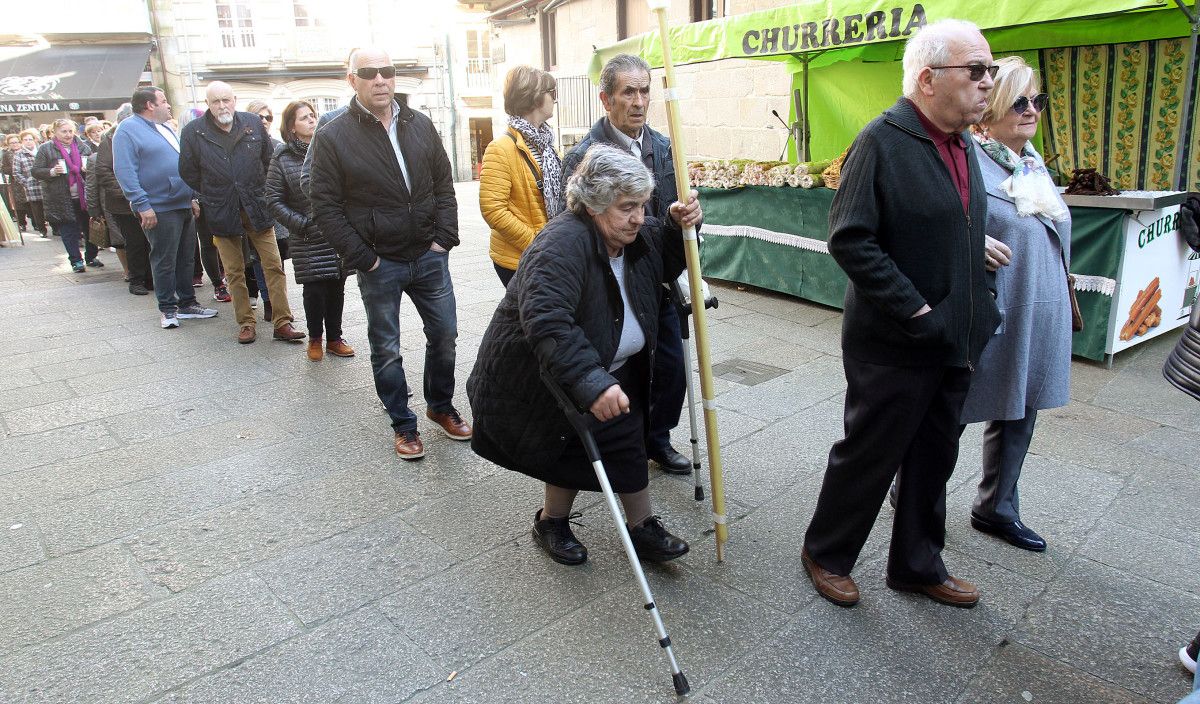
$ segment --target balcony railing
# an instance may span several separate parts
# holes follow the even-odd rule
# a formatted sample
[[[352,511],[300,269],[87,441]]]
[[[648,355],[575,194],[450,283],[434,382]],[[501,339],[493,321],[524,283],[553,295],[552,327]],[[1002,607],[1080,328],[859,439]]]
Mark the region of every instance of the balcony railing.
[[[466,72],[467,82],[466,89],[472,91],[490,92],[492,84],[491,71],[492,61],[488,58],[467,58]]]
[[[587,76],[558,77],[557,82],[558,100],[556,114],[560,129],[585,129],[590,127],[603,112],[599,97],[599,89],[593,85]]]

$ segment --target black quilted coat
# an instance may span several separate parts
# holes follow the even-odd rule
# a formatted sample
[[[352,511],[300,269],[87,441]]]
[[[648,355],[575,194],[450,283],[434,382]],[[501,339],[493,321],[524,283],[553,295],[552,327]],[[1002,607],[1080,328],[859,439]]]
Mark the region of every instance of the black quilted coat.
[[[298,140],[277,147],[272,157],[266,180],[266,200],[272,216],[291,233],[289,246],[296,282],[303,284],[343,277],[340,257],[317,229],[311,217],[309,199],[300,186],[301,168],[309,145]]]
[[[581,409],[587,409],[603,391],[617,381],[607,370],[616,353],[623,324],[624,304],[601,236],[591,218],[565,212],[552,219],[525,252],[516,273],[486,331],[466,387],[474,421],[473,451],[495,463],[551,483],[570,487],[571,482],[556,475],[556,460],[561,456],[571,430],[566,419],[539,376],[543,364]],[[625,249],[625,283],[632,308],[646,337],[647,369],[653,369],[662,283],[675,279],[684,268],[682,233],[672,220],[665,228],[643,226],[637,239]],[[642,399],[649,396],[650,375],[645,376]]]

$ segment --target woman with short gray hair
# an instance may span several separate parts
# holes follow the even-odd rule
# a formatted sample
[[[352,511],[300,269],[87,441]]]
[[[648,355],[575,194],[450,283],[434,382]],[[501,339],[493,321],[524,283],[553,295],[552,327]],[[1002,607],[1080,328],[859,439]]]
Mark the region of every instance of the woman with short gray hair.
[[[552,219],[528,248],[484,336],[467,388],[475,423],[472,449],[487,460],[545,482],[544,501],[534,518],[533,539],[556,563],[574,565],[585,563],[588,554],[568,524],[577,491],[600,491],[585,450],[540,378],[542,369],[599,422],[594,433],[610,483],[622,502],[633,543],[641,559],[660,562],[678,558],[689,550],[687,542],[669,533],[650,508],[646,446],[648,393],[657,337],[660,284],[674,279],[683,269],[682,226],[699,224],[702,213],[693,193],[687,205],[673,203],[670,220],[661,227],[643,227],[646,204],[654,188],[653,177],[637,158],[607,145],[592,146],[566,186],[567,211]]]

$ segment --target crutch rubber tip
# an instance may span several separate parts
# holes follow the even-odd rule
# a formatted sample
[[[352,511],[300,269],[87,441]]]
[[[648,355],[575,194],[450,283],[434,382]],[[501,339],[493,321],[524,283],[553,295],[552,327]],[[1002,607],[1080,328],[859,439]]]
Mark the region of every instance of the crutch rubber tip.
[[[705,496],[703,488],[698,485],[695,489],[694,496],[696,501],[700,501],[704,500]]]
[[[673,675],[673,681],[675,692],[679,695],[687,695],[690,691],[690,686],[684,674],[681,672]]]

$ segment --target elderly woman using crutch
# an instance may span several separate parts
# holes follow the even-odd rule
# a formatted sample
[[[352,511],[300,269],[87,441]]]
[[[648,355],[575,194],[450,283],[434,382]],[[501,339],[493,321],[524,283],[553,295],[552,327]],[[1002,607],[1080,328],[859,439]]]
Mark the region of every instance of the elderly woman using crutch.
[[[587,560],[587,550],[573,534],[568,521],[577,491],[601,490],[583,446],[539,376],[542,369],[566,392],[579,410],[589,410],[597,422],[593,432],[609,481],[623,504],[627,526],[639,559],[661,562],[680,557],[690,549],[685,541],[671,534],[651,509],[645,444],[647,429],[646,406],[655,351],[661,283],[674,280],[684,267],[681,225],[699,223],[702,213],[693,193],[687,205],[677,202],[670,207],[672,220],[660,228],[643,227],[644,205],[654,189],[653,175],[635,158],[610,146],[594,145],[566,186],[567,211],[551,220],[527,250],[485,334],[467,388],[476,427],[471,448],[482,457],[545,482],[545,501],[534,517],[533,538],[557,563],[576,566]]]

